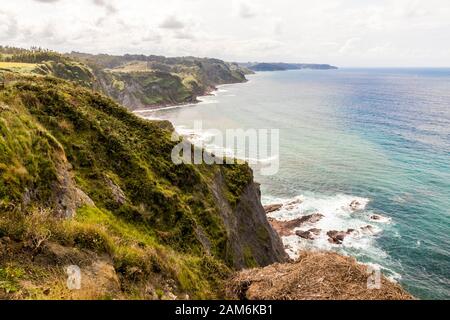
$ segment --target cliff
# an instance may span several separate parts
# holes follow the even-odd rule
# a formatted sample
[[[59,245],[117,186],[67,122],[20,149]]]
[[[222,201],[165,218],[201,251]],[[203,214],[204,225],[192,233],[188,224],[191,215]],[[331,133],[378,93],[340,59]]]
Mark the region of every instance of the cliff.
[[[0,47],[0,299],[206,299],[227,297],[234,299],[407,299],[412,298],[398,286],[382,278],[383,290],[367,290],[367,269],[352,259],[333,253],[304,252],[298,261],[284,263],[287,259],[281,240],[269,224],[260,200],[259,185],[254,182],[251,169],[245,164],[223,165],[174,165],[170,158],[171,150],[178,141],[171,141],[173,129],[169,122],[142,120],[110,98],[120,101],[129,109],[195,101],[196,96],[206,93],[218,84],[244,81],[247,69],[218,60],[182,57],[88,55],[77,53],[66,55],[41,50],[33,51]],[[81,290],[70,290],[67,286],[69,265],[79,267],[82,277]]]
[[[242,67],[247,68],[253,71],[273,71],[296,70],[305,69],[320,70],[324,70],[337,69],[337,67],[327,64],[315,64],[293,63],[243,63],[245,64],[240,64]]]
[[[187,57],[168,58],[160,56],[128,55],[121,56],[99,55],[92,55],[73,52],[68,56],[79,60],[92,68],[98,80],[94,88],[112,97],[119,102],[130,109],[144,108],[195,102],[197,97],[208,93],[215,89],[215,86],[222,84],[242,82],[246,81],[245,75],[246,71],[233,63],[228,63],[218,59]]]
[[[222,282],[235,270],[247,267],[262,266],[285,259],[285,254],[280,240],[268,223],[259,200],[259,191],[248,165],[174,165],[169,155],[176,142],[170,140],[172,127],[170,123],[140,119],[112,100],[85,87],[53,77],[29,76],[3,71],[0,76],[4,85],[0,90],[0,290],[2,298],[166,298],[212,298],[221,296]],[[66,268],[68,264],[79,265],[86,285],[82,290],[70,291],[65,284],[67,279]]]
[[[204,95],[214,90],[217,85],[229,83],[246,82],[245,74],[249,71],[233,63],[228,63],[218,59],[187,57],[168,58],[160,56],[128,55],[120,56],[104,55],[106,54],[95,55],[73,52],[69,54],[60,54],[56,52],[38,49],[30,50],[0,47],[0,70],[18,72],[24,74],[33,74],[48,75],[71,81],[88,88],[94,89],[111,97],[129,109],[147,108],[196,102],[198,96]]]

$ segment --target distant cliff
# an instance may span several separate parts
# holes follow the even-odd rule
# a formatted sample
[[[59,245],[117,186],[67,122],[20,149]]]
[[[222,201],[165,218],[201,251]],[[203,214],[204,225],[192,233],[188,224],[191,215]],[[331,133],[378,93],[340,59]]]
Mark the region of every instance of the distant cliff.
[[[246,70],[233,63],[228,63],[218,59],[187,57],[175,57],[169,58],[161,56],[127,55],[122,56],[98,55],[92,55],[73,52],[68,56],[84,63],[92,69],[97,79],[94,88],[112,97],[120,103],[131,109],[195,102],[197,97],[213,91],[217,85],[243,82],[247,81],[245,77]]]
[[[235,63],[230,63],[217,59],[189,57],[177,57],[169,58],[161,56],[130,55],[116,56],[103,54],[95,55],[76,52],[65,54],[39,49],[30,50],[0,47],[0,70],[18,72],[24,74],[34,74],[49,75],[72,81],[83,86],[99,91],[111,97],[129,109],[145,108],[196,102],[198,96],[204,95],[214,90],[217,85],[244,82],[248,80],[244,77],[250,70],[241,67]]]
[[[305,69],[322,70],[337,69],[337,67],[326,64],[312,64],[290,63],[242,63],[241,66],[249,69],[255,71],[275,71],[294,70]]]

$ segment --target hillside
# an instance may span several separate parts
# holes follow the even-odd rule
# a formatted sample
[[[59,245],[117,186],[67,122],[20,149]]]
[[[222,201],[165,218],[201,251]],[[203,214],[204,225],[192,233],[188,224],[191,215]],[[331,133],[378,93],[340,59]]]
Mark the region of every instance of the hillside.
[[[216,59],[188,57],[168,58],[160,56],[128,55],[120,56],[104,55],[94,55],[75,52],[63,55],[52,51],[37,49],[29,50],[5,47],[0,47],[0,70],[19,72],[25,74],[35,74],[48,75],[72,81],[83,86],[99,91],[113,98],[118,102],[131,110],[139,108],[147,108],[196,102],[198,96],[207,94],[215,89],[215,86],[228,83],[246,82],[245,74],[250,71],[233,63],[229,63]]]
[[[85,87],[57,78],[2,72],[0,82],[4,83],[0,93],[0,298],[43,298],[56,299],[79,298],[99,299],[110,298],[212,298],[221,296],[221,284],[233,271],[246,267],[262,266],[285,259],[285,255],[280,239],[269,225],[259,199],[258,187],[253,182],[252,173],[247,165],[174,165],[169,157],[175,142],[170,141],[172,126],[167,122],[153,122],[140,119],[110,99]],[[70,291],[65,285],[67,277],[65,269],[68,264],[80,265],[85,283],[82,290]]]
[[[245,76],[246,70],[240,68],[237,64],[229,63],[216,59],[188,57],[182,57],[168,58],[161,56],[127,55],[122,56],[100,55],[92,55],[73,52],[70,57],[78,59],[93,69],[98,80],[95,88],[112,97],[122,104],[131,109],[196,102],[198,96],[204,95],[214,90],[216,85],[231,83],[246,82]]]
[[[326,64],[313,64],[291,63],[242,63],[241,66],[249,69],[253,71],[275,71],[296,70],[305,69],[318,70],[322,70],[337,69],[337,67]]]
[[[398,286],[383,279],[383,290],[367,291],[365,268],[352,259],[332,253],[302,253],[299,261],[288,261],[281,240],[269,223],[261,203],[259,185],[253,181],[253,174],[247,164],[219,165],[175,165],[171,159],[171,152],[177,141],[172,141],[173,126],[167,121],[150,121],[139,118],[111,98],[128,103],[128,109],[141,104],[143,99],[151,99],[145,106],[179,103],[184,99],[192,99],[221,83],[245,80],[246,69],[214,59],[190,58],[169,58],[153,56],[116,56],[73,53],[69,56],[49,51],[0,48],[0,199],[0,299],[207,299],[220,298],[243,299],[407,299],[412,298]],[[82,290],[69,290],[66,284],[68,265],[80,266],[82,275]],[[200,86],[188,88],[183,81],[192,76]]]

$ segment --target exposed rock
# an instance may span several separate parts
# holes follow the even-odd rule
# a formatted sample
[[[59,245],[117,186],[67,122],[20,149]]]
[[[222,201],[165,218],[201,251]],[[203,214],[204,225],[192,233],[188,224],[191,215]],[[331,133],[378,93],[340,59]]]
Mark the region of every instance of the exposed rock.
[[[378,214],[374,214],[370,216],[370,218],[373,222],[374,221],[381,223],[386,223],[390,221],[392,219],[388,217],[386,217]]]
[[[374,234],[375,232],[374,227],[370,225],[367,225],[360,228],[360,229],[363,233],[368,234]]]
[[[283,204],[268,204],[270,205],[266,205],[263,207],[265,212],[267,213],[265,214],[270,213],[276,211],[283,207]]]
[[[220,209],[219,213],[228,234],[227,252],[232,259],[234,268],[241,269],[245,267],[250,267],[247,265],[249,253],[257,263],[262,266],[281,261],[286,261],[288,258],[280,238],[269,223],[265,212],[260,200],[260,193],[259,184],[251,182],[244,189],[236,207],[232,208],[223,193],[224,177],[222,174],[216,174],[214,183],[211,186],[211,190],[214,196],[216,204]],[[247,251],[245,253],[243,244],[244,242]]]
[[[342,243],[344,239],[348,234],[348,233],[344,231],[339,231],[333,230],[327,232],[327,236],[329,237],[328,241],[331,243],[336,244],[342,244]]]
[[[294,233],[298,236],[305,239],[311,240],[315,239],[314,238],[311,233],[312,232],[306,231],[304,231],[298,230]]]
[[[307,230],[317,236],[320,235],[320,234],[322,230],[317,228],[314,228]]]
[[[125,194],[121,188],[114,183],[111,179],[107,178],[105,178],[106,183],[110,189],[115,201],[120,205],[126,204],[125,203],[127,199]]]
[[[354,211],[359,210],[361,206],[361,203],[359,201],[355,200],[354,200],[350,203],[349,207]]]
[[[314,213],[314,214],[306,216],[304,217],[306,218],[305,222],[311,223],[315,223],[321,220],[324,216],[322,214],[318,213]]]
[[[320,235],[321,229],[313,228],[306,231],[297,230],[295,234],[300,237],[306,239],[310,240],[314,240],[316,238],[314,237]]]
[[[308,215],[295,219],[287,221],[281,221],[271,218],[268,219],[270,223],[277,233],[281,236],[288,236],[293,234],[295,228],[299,227],[304,224],[309,223],[315,223],[322,219],[323,215],[319,213],[313,213],[315,214]]]
[[[57,179],[53,184],[53,195],[56,208],[56,215],[66,218],[70,218],[74,217],[77,209],[84,205],[95,206],[94,202],[80,189],[79,189],[74,181],[70,163],[67,160],[63,150],[61,150],[61,159],[57,164]],[[26,201],[30,201],[30,199],[23,199]],[[26,194],[30,193],[29,190]]]
[[[303,201],[299,198],[297,198],[291,201],[286,204],[286,205],[290,206],[289,205],[301,204]]]
[[[289,202],[283,206],[286,210],[291,210],[295,208],[297,208],[295,207],[303,202],[300,198],[298,198]]]

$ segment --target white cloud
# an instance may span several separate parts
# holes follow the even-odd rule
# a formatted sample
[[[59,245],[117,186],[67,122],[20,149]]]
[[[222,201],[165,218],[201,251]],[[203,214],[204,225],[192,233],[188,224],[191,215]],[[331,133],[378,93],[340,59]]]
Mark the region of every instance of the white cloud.
[[[117,10],[114,5],[113,5],[111,0],[92,0],[94,4],[100,7],[103,7],[109,14],[113,14],[117,12]],[[47,1],[49,0],[45,0],[43,1]],[[51,0],[49,1],[53,1],[55,0]]]
[[[351,38],[346,41],[345,41],[344,45],[341,46],[338,51],[339,53],[344,54],[352,51],[356,49],[358,44],[359,43],[361,39],[357,37],[353,37],[355,38]]]
[[[187,0],[77,0],[16,0],[3,2],[0,11],[0,44],[30,47],[35,45],[63,51],[72,50],[123,54],[127,52],[148,54],[209,56],[236,61],[251,61],[260,60],[273,61],[330,63],[342,66],[434,66],[450,65],[450,0],[345,0],[323,0],[315,2],[304,0],[235,0],[231,1]]]
[[[236,5],[238,5],[238,15],[242,18],[246,19],[255,17],[256,15],[255,9],[249,4],[244,2],[240,2]]]
[[[182,29],[185,27],[183,22],[179,20],[176,16],[172,15],[171,15],[167,17],[160,23],[159,27],[165,29]]]
[[[16,18],[9,13],[1,11],[0,12],[0,21],[3,21],[0,25],[0,40],[1,40],[15,39],[19,32],[19,27]]]

